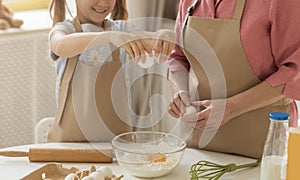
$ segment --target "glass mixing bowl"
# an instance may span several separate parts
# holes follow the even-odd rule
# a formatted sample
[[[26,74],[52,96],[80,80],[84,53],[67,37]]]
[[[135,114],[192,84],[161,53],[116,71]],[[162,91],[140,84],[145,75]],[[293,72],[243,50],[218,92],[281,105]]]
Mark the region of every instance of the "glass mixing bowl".
[[[171,134],[161,132],[143,131],[138,132],[134,132],[124,133],[117,136],[112,140],[112,147],[117,161],[119,165],[123,167],[128,172],[132,175],[137,177],[148,178],[154,178],[166,175],[168,174],[178,165],[182,158],[184,151],[186,147],[186,142],[181,138]]]

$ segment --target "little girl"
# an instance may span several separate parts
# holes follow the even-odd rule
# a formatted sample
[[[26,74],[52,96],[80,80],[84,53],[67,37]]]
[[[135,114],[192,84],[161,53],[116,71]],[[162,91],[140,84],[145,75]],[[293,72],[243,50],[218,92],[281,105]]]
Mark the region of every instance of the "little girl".
[[[173,40],[174,36],[172,31],[164,30],[160,30],[154,33],[140,31],[136,34],[134,30],[130,29],[125,21],[127,19],[126,0],[76,0],[77,15],[72,21],[66,20],[65,16],[66,12],[66,0],[52,0],[50,8],[54,26],[49,35],[49,39],[51,48],[51,57],[55,61],[57,77],[56,88],[56,99],[58,106],[54,124],[49,131],[48,141],[109,141],[117,134],[131,130],[130,122],[126,121],[126,118],[119,118],[120,115],[115,112],[111,96],[116,93],[118,103],[123,104],[128,102],[125,84],[123,74],[117,72],[121,69],[121,63],[123,63],[127,52],[137,63],[141,59],[145,62],[145,53],[151,53],[168,55],[173,47]],[[115,76],[118,76],[120,80],[116,89],[112,89]],[[125,110],[121,117],[128,117]],[[111,19],[104,19],[110,14]],[[167,39],[162,41],[162,37]]]

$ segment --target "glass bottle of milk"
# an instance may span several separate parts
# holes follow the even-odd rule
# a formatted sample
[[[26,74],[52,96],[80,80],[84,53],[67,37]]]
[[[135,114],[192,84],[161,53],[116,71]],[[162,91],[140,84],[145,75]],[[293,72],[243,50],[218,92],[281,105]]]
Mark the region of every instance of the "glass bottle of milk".
[[[287,153],[288,134],[289,120],[289,115],[285,113],[281,112],[273,112],[269,114],[270,121],[269,132],[265,143],[261,165],[260,180],[285,180],[286,178]]]

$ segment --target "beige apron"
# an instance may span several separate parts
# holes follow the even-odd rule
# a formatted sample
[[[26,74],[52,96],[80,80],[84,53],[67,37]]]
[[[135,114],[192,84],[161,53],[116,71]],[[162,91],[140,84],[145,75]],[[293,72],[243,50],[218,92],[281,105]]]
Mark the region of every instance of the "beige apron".
[[[121,68],[118,49],[113,51],[112,56],[112,61],[102,64],[100,70],[98,69],[89,67],[78,60],[78,56],[68,59],[67,62],[65,71],[61,81],[58,109],[56,114],[55,121],[48,135],[48,141],[110,141],[114,136],[123,132],[131,131],[131,127],[128,121],[121,120],[114,109],[111,96],[113,83],[116,74],[123,74],[118,72]],[[123,80],[116,90],[122,98],[120,100],[121,104],[127,101],[126,85],[125,87],[124,77],[119,78]],[[80,23],[76,17],[73,23],[76,29],[76,32],[81,32]],[[104,29],[108,29],[108,24],[105,20]]]
[[[230,97],[246,90],[261,82],[256,76],[249,65],[245,54],[241,44],[240,35],[240,22],[245,2],[245,0],[237,0],[233,19],[214,19],[191,16],[194,9],[199,2],[195,1],[193,5],[189,8],[182,31],[182,45],[184,48],[184,52],[190,63],[193,71],[198,81],[197,87],[200,100],[222,98]],[[268,130],[269,120],[268,116],[270,112],[278,111],[289,112],[289,99],[283,99],[271,105],[241,115],[233,119],[226,124],[219,128],[212,140],[202,149],[235,154],[256,158],[261,158],[262,153],[265,140]],[[197,50],[198,36],[201,41],[201,36],[205,39],[214,52],[219,61],[216,65],[220,65],[222,76],[216,76],[217,72],[210,72],[215,69],[210,67],[215,65],[210,59],[205,59],[195,56]],[[200,130],[195,129],[190,137],[189,146],[194,147],[199,147],[201,137],[204,133]],[[214,95],[212,98],[212,89],[214,89]],[[221,86],[223,79],[225,84]],[[212,69],[207,70],[204,66]]]

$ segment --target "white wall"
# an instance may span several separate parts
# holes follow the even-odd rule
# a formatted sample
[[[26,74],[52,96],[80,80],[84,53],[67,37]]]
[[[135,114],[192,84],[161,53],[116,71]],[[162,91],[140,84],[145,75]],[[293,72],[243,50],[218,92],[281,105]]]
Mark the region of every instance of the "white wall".
[[[43,30],[41,31],[31,31],[25,32],[0,34],[0,88],[0,148],[10,146],[25,144],[29,144],[34,142],[34,128],[37,121],[44,117],[53,116],[55,112],[55,99],[54,95],[55,79],[55,73],[53,63],[49,60],[48,35],[48,30]]]
[[[10,146],[33,143],[34,141],[34,127],[39,120],[45,117],[54,116],[56,107],[55,102],[55,95],[54,91],[55,85],[55,70],[53,62],[49,58],[48,34],[52,23],[47,9],[39,10],[16,12],[14,16],[25,21],[20,29],[10,29],[6,31],[0,31],[0,107],[0,148]]]

